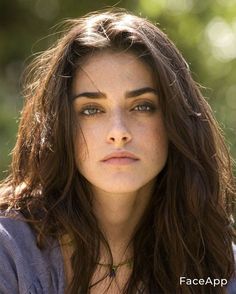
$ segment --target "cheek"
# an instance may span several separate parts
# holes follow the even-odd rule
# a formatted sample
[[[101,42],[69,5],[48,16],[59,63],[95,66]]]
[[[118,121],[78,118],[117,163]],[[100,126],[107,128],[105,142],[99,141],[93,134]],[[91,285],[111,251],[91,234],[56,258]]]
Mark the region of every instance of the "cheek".
[[[85,128],[82,124],[79,131],[78,129],[75,141],[75,151],[76,161],[79,162],[88,158],[88,154],[93,155],[93,149],[97,150],[97,147],[99,144],[103,135],[102,132],[102,128],[98,126],[86,127]]]
[[[150,154],[153,160],[159,158],[157,159],[163,158],[163,160],[166,160],[168,151],[168,140],[165,128],[163,123],[161,120],[155,123],[149,125],[149,126],[144,133],[145,138],[142,139],[144,146],[146,143],[147,152],[151,152],[148,154]]]

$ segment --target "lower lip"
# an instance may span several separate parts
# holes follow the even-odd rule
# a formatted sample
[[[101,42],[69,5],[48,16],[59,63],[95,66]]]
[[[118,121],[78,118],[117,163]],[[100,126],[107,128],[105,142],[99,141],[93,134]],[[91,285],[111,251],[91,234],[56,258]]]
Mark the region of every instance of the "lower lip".
[[[102,162],[113,165],[126,165],[134,163],[138,161],[138,159],[129,158],[125,157],[122,157],[118,158],[111,158]]]

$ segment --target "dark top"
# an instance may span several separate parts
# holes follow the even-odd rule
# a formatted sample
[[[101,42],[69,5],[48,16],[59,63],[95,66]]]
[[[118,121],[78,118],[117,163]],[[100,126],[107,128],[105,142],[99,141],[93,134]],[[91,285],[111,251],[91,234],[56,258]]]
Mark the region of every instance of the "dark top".
[[[64,294],[65,286],[65,277],[63,263],[63,259],[59,244],[59,242],[52,240],[48,242],[48,246],[45,250],[41,250],[37,247],[35,234],[29,225],[25,221],[4,217],[1,213],[0,218],[0,294]],[[236,279],[232,279],[227,285],[228,293],[231,294],[236,293]],[[236,246],[233,244],[233,248],[236,256]]]
[[[64,294],[65,277],[64,276],[63,260],[59,244],[57,241],[48,242],[47,250],[40,250],[36,244],[36,238],[34,232],[26,222],[0,216],[0,294]]]

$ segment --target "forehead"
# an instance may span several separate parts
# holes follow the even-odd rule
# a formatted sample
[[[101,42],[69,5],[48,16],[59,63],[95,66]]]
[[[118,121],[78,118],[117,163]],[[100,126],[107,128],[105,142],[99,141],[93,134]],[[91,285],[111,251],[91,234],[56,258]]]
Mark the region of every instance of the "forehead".
[[[147,64],[140,58],[133,53],[128,52],[115,52],[106,50],[101,52],[97,52],[85,58],[76,70],[73,80],[72,87],[73,92],[83,91],[84,90],[98,88],[101,90],[112,87],[115,90],[122,87],[128,90],[134,87],[149,86],[155,87],[155,77],[150,66]]]

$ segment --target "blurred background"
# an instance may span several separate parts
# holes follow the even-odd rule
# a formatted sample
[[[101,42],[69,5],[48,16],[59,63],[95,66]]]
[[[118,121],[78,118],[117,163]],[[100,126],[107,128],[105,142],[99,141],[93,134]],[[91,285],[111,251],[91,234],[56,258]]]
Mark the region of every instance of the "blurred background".
[[[204,94],[213,109],[216,116],[225,135],[232,157],[236,159],[236,21],[236,0],[128,0],[120,1],[56,0],[0,0],[0,179],[5,177],[11,157],[10,153],[15,143],[18,121],[23,100],[21,93],[21,78],[24,68],[32,59],[32,55],[48,48],[55,39],[53,26],[62,20],[73,17],[78,17],[86,13],[111,6],[124,7],[138,15],[149,18],[168,34],[183,54],[189,64],[195,80],[205,87]]]

